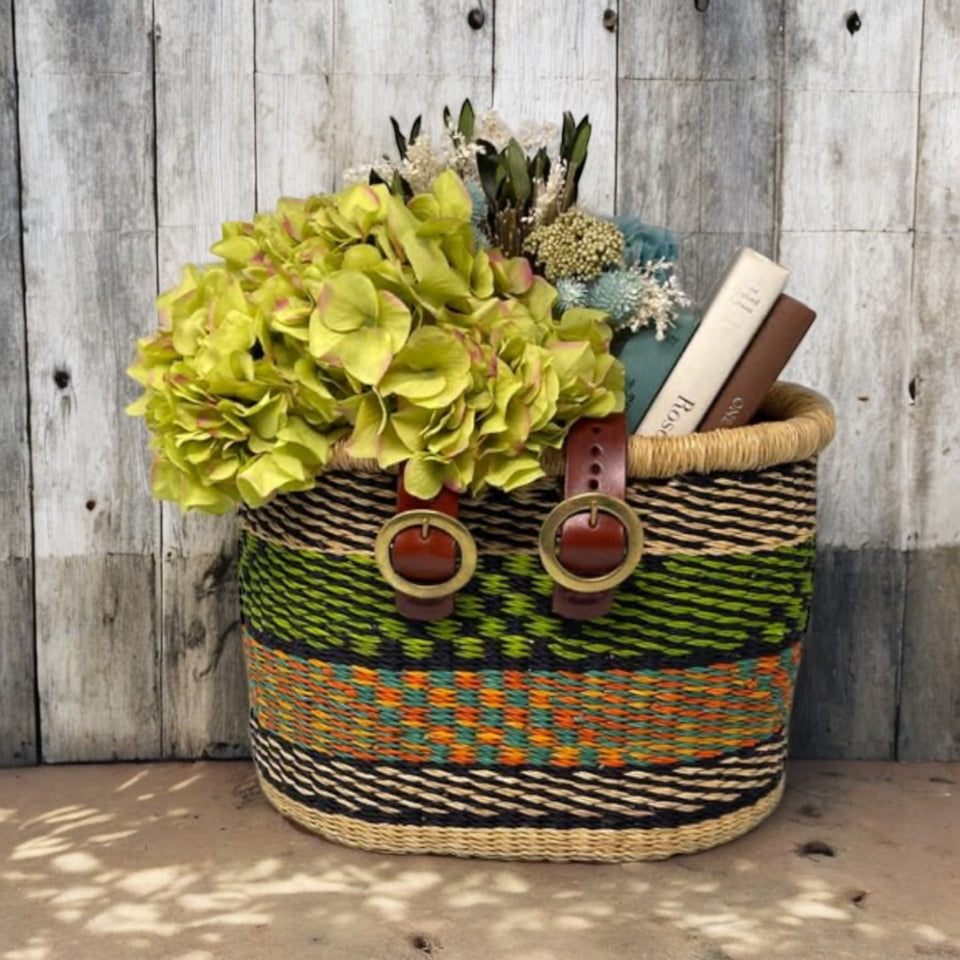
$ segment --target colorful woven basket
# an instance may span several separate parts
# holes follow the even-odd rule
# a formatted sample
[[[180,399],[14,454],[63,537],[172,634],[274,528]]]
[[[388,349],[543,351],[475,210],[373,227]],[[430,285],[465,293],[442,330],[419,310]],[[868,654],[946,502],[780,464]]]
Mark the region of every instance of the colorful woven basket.
[[[561,495],[556,475],[508,495],[461,501],[460,518],[474,535],[480,554],[476,575],[457,598],[455,616],[432,623],[404,620],[373,561],[377,530],[395,511],[397,479],[369,465],[339,461],[310,492],[286,496],[241,517],[240,581],[251,704],[252,749],[266,797],[286,816],[327,838],[366,849],[519,859],[640,860],[705,849],[744,833],[773,811],[783,790],[787,724],[811,597],[815,530],[815,457],[833,437],[833,415],[827,400],[799,387],[778,383],[766,402],[763,422],[743,428],[671,438],[630,438],[628,500],[644,525],[644,559],[620,590],[612,613],[594,621],[566,621],[549,612],[553,586],[537,555],[537,530]],[[544,466],[555,475],[560,458]]]

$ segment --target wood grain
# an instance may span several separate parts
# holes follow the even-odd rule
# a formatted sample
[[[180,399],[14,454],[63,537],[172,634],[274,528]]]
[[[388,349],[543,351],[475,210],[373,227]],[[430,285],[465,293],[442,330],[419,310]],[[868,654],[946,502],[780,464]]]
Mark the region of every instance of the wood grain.
[[[896,711],[904,596],[905,554],[898,549],[849,549],[825,547],[818,550],[812,616],[799,676],[790,734],[791,754],[797,757],[894,759],[896,755]]]
[[[692,4],[625,4],[621,13],[617,198],[618,210],[634,212],[653,223],[669,226],[679,233],[681,254],[678,272],[687,291],[697,298],[704,296],[738,245],[746,244],[771,254],[774,244],[779,73],[779,5],[753,1],[698,13]]]
[[[789,291],[817,308],[818,322],[785,373],[829,394],[837,408],[837,439],[821,460],[820,544],[833,559],[825,568],[827,583],[816,601],[809,645],[817,665],[799,712],[809,720],[810,745],[798,749],[831,755],[894,756],[897,737],[890,720],[898,715],[906,580],[904,505],[907,473],[911,288],[913,281],[914,189],[923,3],[880,0],[857,6],[860,29],[850,32],[846,12],[827,0],[787,0],[785,12],[785,64],[780,258],[794,269]]]
[[[555,125],[558,135],[564,111],[570,111],[577,122],[588,113],[592,129],[588,160],[580,185],[580,202],[587,208],[607,215],[614,212],[616,175],[617,33],[604,27],[604,15],[607,10],[616,11],[618,4],[599,0],[555,5],[548,9],[536,0],[514,0],[496,6],[495,79],[492,103],[511,128],[519,129],[526,120]]]
[[[159,508],[149,499],[147,433],[121,411],[138,389],[124,377],[135,339],[154,328],[154,293],[175,283],[182,262],[205,259],[222,221],[274,206],[278,197],[335,189],[345,168],[394,152],[390,115],[407,129],[418,114],[436,135],[444,105],[498,106],[508,121],[558,122],[563,109],[590,114],[595,131],[581,199],[599,212],[634,212],[680,233],[680,277],[692,295],[704,294],[736,246],[745,243],[778,257],[793,273],[787,290],[817,309],[819,319],[784,375],[826,392],[837,406],[838,438],[821,460],[819,582],[794,719],[794,751],[804,756],[957,757],[960,719],[956,597],[960,594],[960,388],[956,306],[960,298],[960,8],[950,0],[860,0],[860,28],[848,30],[849,7],[830,0],[716,0],[701,14],[688,1],[488,2],[479,30],[467,23],[474,0],[181,0],[0,0],[0,336],[0,561],[0,764],[34,762],[40,753],[34,706],[39,697],[44,759],[63,760],[237,754],[245,749],[244,677],[239,652],[232,522]]]
[[[922,72],[919,131],[916,229],[918,233],[960,233],[960,100],[960,7],[948,0],[925,0]]]
[[[914,550],[907,553],[907,586],[905,603],[898,758],[902,760],[928,759],[954,761],[960,760],[960,546],[954,546]]]
[[[272,209],[281,196],[303,196],[333,190],[336,186],[334,105],[332,97],[332,76],[334,68],[334,4],[326,0],[257,0],[255,8],[256,23],[256,140],[258,209]],[[375,112],[368,122],[387,118]],[[384,151],[382,147],[370,159]]]
[[[908,348],[908,331],[902,316],[909,298],[911,237],[906,233],[837,232],[824,234],[790,232],[782,235],[780,260],[794,269],[788,288],[801,300],[816,307],[819,316],[783,376],[825,392],[837,409],[837,436],[819,463],[819,538],[822,552],[804,670],[804,685],[798,691],[798,716],[794,743],[799,755],[893,758],[904,597],[905,560],[900,541],[905,391],[902,360]]]
[[[30,458],[28,428],[27,366],[22,288],[23,282],[20,240],[20,202],[17,118],[17,82],[14,58],[12,0],[0,0],[0,341],[4,345],[0,353],[0,433],[0,766],[34,763],[37,758],[34,683],[34,637],[30,479]]]
[[[488,8],[484,24],[478,31],[471,28],[466,17],[476,3],[463,0],[395,0],[387,5],[380,0],[336,0],[334,27],[335,53],[331,109],[327,122],[334,132],[334,164],[337,186],[343,171],[357,164],[373,162],[384,154],[397,158],[389,118],[394,116],[405,133],[418,115],[422,115],[424,132],[435,138],[441,133],[444,105],[456,113],[467,96],[479,112],[490,105],[492,96],[493,14]]]
[[[198,5],[187,0],[157,0],[155,7],[157,42],[156,68],[158,243],[161,285],[174,285],[182,263],[211,261],[207,249],[219,236],[223,220],[250,218],[255,207],[254,0],[219,0]],[[238,596],[235,575],[236,529],[234,519],[182,514],[174,504],[163,505],[161,649],[162,689],[162,755],[167,757],[236,756],[246,751],[247,697],[240,641]]]
[[[784,378],[805,383],[830,397],[837,411],[837,436],[820,460],[819,538],[824,546],[901,548],[900,530],[904,471],[903,431],[907,396],[904,363],[909,341],[908,324],[904,323],[910,296],[911,237],[906,233],[790,233],[781,236],[780,260],[792,270],[787,290],[816,309],[819,317],[784,372]]]
[[[960,384],[960,339],[957,335],[956,315],[960,292],[957,264],[960,256],[960,164],[956,158],[960,147],[960,13],[955,4],[932,0],[925,5],[919,120],[916,229],[913,270],[912,351],[909,359],[908,474],[903,497],[908,554],[899,740],[901,758],[960,759],[960,498]]]
[[[146,441],[142,426],[124,415],[124,407],[139,391],[123,374],[131,359],[134,339],[151,313],[156,281],[153,140],[153,91],[150,2],[37,2],[17,5],[17,47],[20,87],[26,316],[29,347],[36,576],[37,650],[43,757],[51,761],[158,755],[159,749],[159,683],[156,631],[158,510],[148,495]]]

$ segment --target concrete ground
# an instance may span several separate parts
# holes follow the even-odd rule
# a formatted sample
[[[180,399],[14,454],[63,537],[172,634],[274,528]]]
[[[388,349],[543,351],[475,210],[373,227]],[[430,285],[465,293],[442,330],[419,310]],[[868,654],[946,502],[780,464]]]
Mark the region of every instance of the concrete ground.
[[[712,851],[659,863],[611,865],[518,863],[377,855],[335,846],[286,823],[261,797],[248,762],[54,767],[0,771],[0,959],[5,960],[99,960],[128,957],[171,960],[327,960],[533,960],[647,958],[658,960],[724,960],[730,958],[874,959],[960,958],[960,765],[793,762],[786,797],[772,818],[742,839]]]

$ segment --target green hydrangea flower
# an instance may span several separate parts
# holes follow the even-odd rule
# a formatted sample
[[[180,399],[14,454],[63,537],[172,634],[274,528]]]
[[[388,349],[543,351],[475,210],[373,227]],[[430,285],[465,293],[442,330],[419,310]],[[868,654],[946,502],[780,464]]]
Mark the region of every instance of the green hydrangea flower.
[[[431,191],[406,201],[381,185],[357,185],[339,194],[282,200],[274,212],[258,214],[250,223],[225,223],[222,239],[211,249],[223,262],[185,269],[180,285],[159,297],[160,330],[139,342],[137,361],[128,372],[145,390],[128,411],[146,417],[154,448],[153,493],[187,508],[224,512],[240,501],[256,508],[282,492],[309,488],[342,438],[354,456],[375,459],[384,469],[406,463],[406,483],[412,494],[429,499],[443,486],[480,493],[487,485],[510,490],[541,475],[540,458],[547,447],[558,447],[575,419],[623,408],[623,371],[609,353],[610,331],[598,311],[570,311],[558,322],[553,317],[556,292],[525,260],[478,248],[472,228],[473,202],[462,182],[449,170],[437,176]]]

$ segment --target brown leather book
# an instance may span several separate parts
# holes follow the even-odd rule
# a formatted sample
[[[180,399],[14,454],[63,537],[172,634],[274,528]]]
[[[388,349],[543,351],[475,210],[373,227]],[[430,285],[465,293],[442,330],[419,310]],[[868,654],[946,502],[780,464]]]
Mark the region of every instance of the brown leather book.
[[[815,318],[815,312],[799,301],[782,293],[777,300],[698,427],[698,432],[745,425],[751,421],[768,392],[798,346]]]

